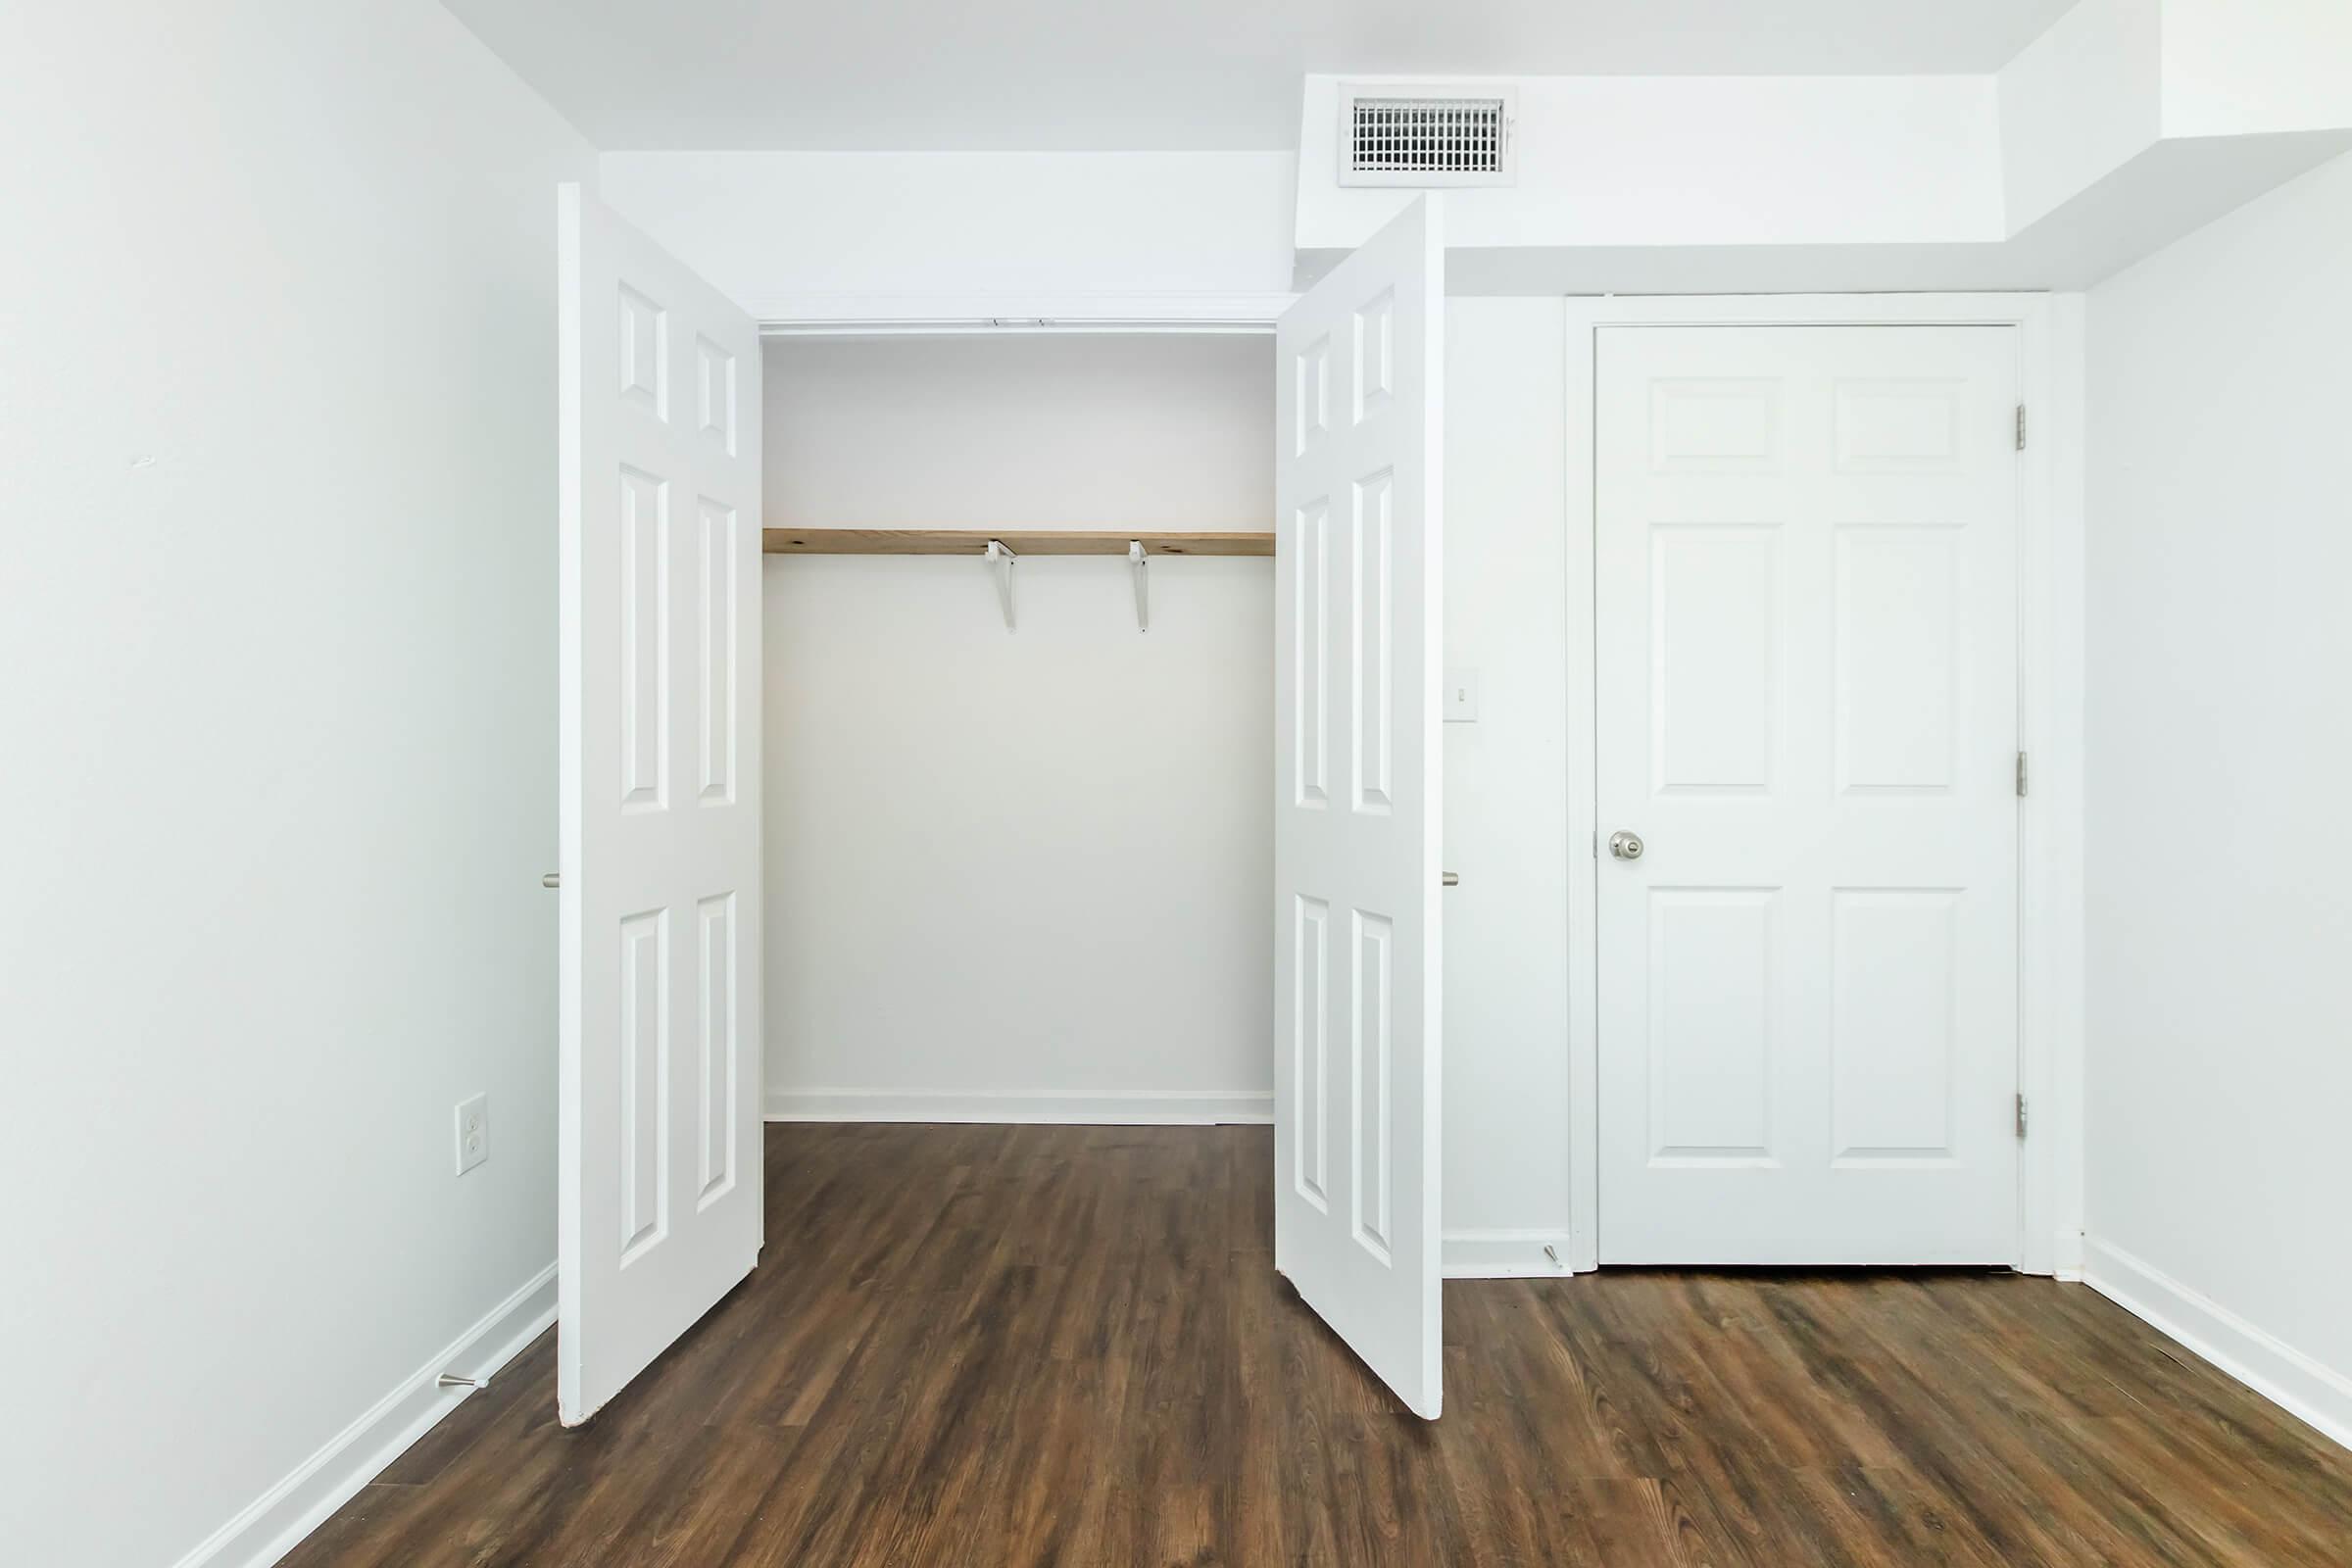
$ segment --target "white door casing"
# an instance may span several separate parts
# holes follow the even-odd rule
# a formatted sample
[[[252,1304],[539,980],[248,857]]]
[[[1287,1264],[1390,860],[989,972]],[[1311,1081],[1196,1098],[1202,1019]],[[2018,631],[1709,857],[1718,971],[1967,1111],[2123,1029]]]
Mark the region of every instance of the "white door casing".
[[[736,307],[573,184],[558,188],[560,301],[560,921],[559,1406],[566,1426],[585,1421],[755,1266],[761,1242],[760,1049],[760,362],[756,324]]]
[[[1422,197],[1299,299],[1277,324],[1275,1264],[1307,1302],[1411,1409],[1432,1420],[1440,1414],[1441,1062],[1440,954],[1442,437],[1444,254],[1439,200]]]
[[[1596,333],[1594,551],[1598,936],[1598,1261],[1636,1263],[1989,1263],[2017,1261],[2017,809],[2016,330],[2002,327],[1603,327]],[[1607,841],[1619,829],[1641,836],[1640,858],[1617,858]]]

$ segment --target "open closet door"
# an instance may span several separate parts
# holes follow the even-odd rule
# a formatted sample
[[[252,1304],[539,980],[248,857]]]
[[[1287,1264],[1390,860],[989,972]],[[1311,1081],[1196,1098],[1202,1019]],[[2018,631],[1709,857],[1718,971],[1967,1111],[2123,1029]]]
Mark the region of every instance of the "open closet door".
[[[1276,1266],[1349,1347],[1420,1416],[1441,1412],[1441,1188],[1440,826],[1441,495],[1444,279],[1440,207],[1424,196],[1291,307],[1277,327]]]
[[[560,922],[559,1405],[564,1425],[584,1422],[755,1266],[762,1238],[760,1116],[760,358],[753,320],[574,184],[558,191],[560,297]]]

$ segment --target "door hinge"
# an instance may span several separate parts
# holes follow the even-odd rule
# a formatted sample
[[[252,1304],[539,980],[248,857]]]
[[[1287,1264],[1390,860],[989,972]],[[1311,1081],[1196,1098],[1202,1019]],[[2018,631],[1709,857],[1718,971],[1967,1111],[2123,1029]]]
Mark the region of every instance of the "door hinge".
[[[2027,410],[2025,404],[2016,405],[2015,416],[2015,449],[2022,452],[2027,449]]]
[[[2015,1121],[2016,1137],[2022,1141],[2027,1137],[2028,1123],[2028,1111],[2027,1099],[2021,1091],[2015,1098]]]
[[[2016,755],[2015,775],[2015,795],[2020,798],[2027,797],[2029,790],[2028,754],[2021,749]]]

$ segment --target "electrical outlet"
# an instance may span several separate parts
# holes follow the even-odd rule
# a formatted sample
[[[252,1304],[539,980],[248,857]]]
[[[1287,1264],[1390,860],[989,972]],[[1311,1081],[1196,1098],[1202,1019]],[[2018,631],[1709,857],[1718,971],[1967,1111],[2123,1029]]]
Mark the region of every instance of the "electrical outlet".
[[[456,1108],[456,1174],[462,1175],[485,1161],[488,1154],[488,1129],[487,1099],[486,1092],[462,1102]]]

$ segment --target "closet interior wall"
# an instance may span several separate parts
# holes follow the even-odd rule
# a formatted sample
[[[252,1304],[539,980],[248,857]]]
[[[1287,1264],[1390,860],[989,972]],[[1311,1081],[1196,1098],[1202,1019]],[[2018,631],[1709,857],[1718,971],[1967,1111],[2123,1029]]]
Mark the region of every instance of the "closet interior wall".
[[[1016,628],[1004,625],[990,565],[959,557],[807,556],[765,559],[766,1102],[771,1117],[1245,1121],[1269,1116],[1271,1089],[1272,563],[1267,558],[1161,560],[1150,566],[1150,631],[1138,631],[1130,567],[1119,558],[1027,557],[1015,568]],[[929,338],[773,338],[765,348],[765,521],[799,527],[1265,529],[1271,525],[1272,341],[1264,336],[1005,335]]]

